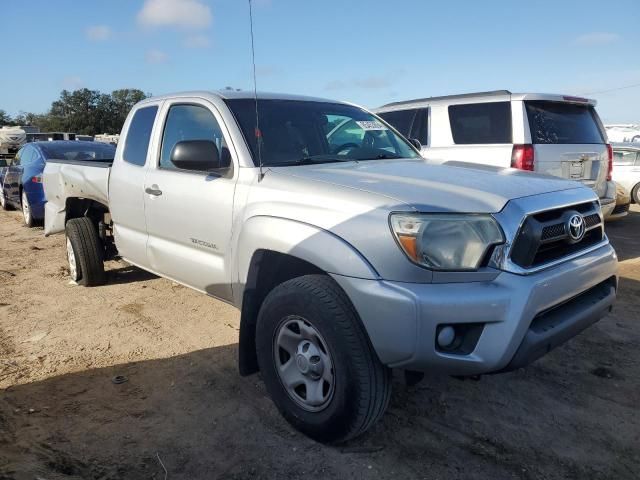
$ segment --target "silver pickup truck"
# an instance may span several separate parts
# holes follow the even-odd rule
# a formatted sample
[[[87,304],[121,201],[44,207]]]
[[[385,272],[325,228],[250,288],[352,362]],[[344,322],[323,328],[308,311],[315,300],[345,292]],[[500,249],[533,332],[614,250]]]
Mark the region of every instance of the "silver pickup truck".
[[[509,169],[472,164],[427,165],[413,145],[374,114],[350,104],[305,97],[262,94],[255,99],[245,92],[193,92],[150,98],[134,106],[126,121],[113,163],[74,161],[48,161],[44,174],[46,205],[45,234],[66,232],[69,267],[73,280],[90,287],[105,282],[104,259],[117,255],[129,263],[232,304],[241,310],[239,365],[241,375],[260,371],[270,395],[285,418],[301,431],[322,442],[340,442],[363,433],[384,414],[391,392],[391,368],[468,376],[512,370],[529,364],[608,314],[617,290],[617,257],[604,232],[598,199],[593,191],[576,182]]]

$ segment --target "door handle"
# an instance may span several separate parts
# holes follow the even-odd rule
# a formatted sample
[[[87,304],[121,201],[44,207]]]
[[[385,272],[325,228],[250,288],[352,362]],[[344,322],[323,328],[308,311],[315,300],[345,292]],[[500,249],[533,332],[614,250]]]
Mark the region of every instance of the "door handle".
[[[163,195],[161,190],[157,188],[153,188],[147,187],[145,190],[146,193],[150,195],[157,196]]]

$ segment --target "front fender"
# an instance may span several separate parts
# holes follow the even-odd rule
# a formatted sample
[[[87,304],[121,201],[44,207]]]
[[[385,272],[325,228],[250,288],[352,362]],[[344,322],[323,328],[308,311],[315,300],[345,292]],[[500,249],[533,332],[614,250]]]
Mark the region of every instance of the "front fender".
[[[249,270],[254,253],[259,250],[269,250],[293,256],[310,263],[328,273],[366,279],[379,279],[378,273],[355,247],[331,232],[303,222],[283,218],[267,216],[254,216],[245,221],[237,239],[236,271],[233,276],[241,288],[234,288],[234,297],[237,306],[241,304],[243,288],[246,284]]]

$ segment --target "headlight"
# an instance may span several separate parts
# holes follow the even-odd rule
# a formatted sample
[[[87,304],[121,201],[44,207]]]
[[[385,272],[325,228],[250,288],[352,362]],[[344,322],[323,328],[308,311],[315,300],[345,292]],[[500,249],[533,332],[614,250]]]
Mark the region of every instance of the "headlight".
[[[502,231],[492,216],[483,214],[420,214],[399,213],[391,215],[390,220],[392,230],[400,246],[411,261],[434,270],[457,271],[477,270],[491,247],[504,242]]]

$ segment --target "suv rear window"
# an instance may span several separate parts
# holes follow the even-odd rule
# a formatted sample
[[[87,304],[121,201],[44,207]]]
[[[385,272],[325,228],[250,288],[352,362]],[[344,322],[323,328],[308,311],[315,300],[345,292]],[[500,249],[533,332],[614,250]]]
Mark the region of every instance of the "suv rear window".
[[[526,110],[533,144],[604,144],[604,138],[598,117],[593,107],[589,105],[580,105],[560,102],[542,101],[525,101]]]
[[[448,111],[454,144],[507,144],[512,143],[512,123],[510,102],[492,102],[486,103],[455,105],[448,106]]]

